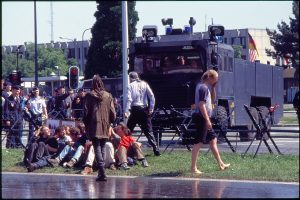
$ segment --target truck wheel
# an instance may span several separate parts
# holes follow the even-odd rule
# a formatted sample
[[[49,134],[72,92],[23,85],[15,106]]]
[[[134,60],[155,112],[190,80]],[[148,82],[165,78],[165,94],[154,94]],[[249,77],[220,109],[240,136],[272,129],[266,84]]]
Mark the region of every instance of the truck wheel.
[[[222,129],[223,131],[224,129],[223,134],[219,132],[218,143],[224,143],[225,141],[224,136],[226,135],[227,131],[226,132],[228,125],[228,117],[226,108],[223,106],[217,106],[215,111],[214,114],[214,122],[217,126],[217,127]]]
[[[243,141],[250,141],[255,137],[256,133],[257,132],[247,132],[249,133],[245,133],[241,134],[240,132],[240,140]],[[249,110],[251,114],[257,123],[259,123],[259,120],[258,113],[255,107],[249,107]],[[256,130],[256,129],[251,119],[249,119],[249,121],[248,130],[252,131]]]
[[[258,117],[259,115],[259,124],[261,128],[264,128],[262,121],[263,120],[265,120],[267,130],[270,130],[271,126],[270,118],[268,114],[269,114],[269,109],[265,106],[259,106],[258,109],[260,113],[261,111],[262,116],[262,120],[259,114]],[[268,135],[266,134],[263,135],[264,139],[267,139],[265,140],[269,139]],[[259,139],[261,138],[256,138]]]

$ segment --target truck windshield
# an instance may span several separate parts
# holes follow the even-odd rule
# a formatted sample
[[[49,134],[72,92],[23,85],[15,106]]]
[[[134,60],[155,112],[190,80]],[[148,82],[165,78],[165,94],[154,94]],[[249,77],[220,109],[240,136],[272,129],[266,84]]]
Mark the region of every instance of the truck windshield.
[[[203,58],[200,53],[194,52],[171,52],[173,53],[151,54],[147,54],[135,55],[134,60],[134,70],[139,73],[144,74],[162,74],[183,73],[197,73],[205,71],[205,63]]]

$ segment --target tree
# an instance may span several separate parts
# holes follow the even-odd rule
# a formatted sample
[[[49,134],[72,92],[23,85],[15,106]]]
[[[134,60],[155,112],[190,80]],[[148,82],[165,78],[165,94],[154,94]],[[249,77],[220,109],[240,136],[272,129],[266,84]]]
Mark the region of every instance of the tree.
[[[95,1],[98,3],[97,10],[94,15],[96,17],[96,21],[91,30],[92,34],[91,44],[88,52],[86,68],[85,73],[85,78],[90,78],[97,73],[101,76],[115,76],[121,73],[122,69],[122,51],[121,53],[122,45],[122,10],[121,1]],[[136,35],[136,24],[139,19],[138,14],[135,10],[136,3],[133,1],[128,1],[128,17],[129,25],[128,29],[129,35],[129,40],[132,40]]]
[[[266,49],[266,52],[268,56],[272,56],[273,58],[277,58],[278,56],[284,58],[288,56],[289,56],[290,60],[291,60],[292,66],[296,68],[295,76],[299,81],[299,27],[298,29],[299,23],[299,1],[293,1],[293,14],[295,15],[295,19],[290,17],[290,24],[287,24],[287,23],[283,21],[279,25],[278,23],[277,27],[279,31],[278,33],[276,30],[272,31],[267,28],[267,33],[270,37],[270,41],[272,46],[274,47],[274,51],[270,50],[271,49]]]
[[[234,58],[238,58],[241,59],[242,55],[242,46],[240,45],[232,45],[232,47],[234,50]]]
[[[38,64],[39,68],[38,75],[41,76],[49,76],[51,72],[57,72],[55,66],[59,66],[60,74],[63,75],[67,75],[68,70],[70,65],[75,65],[76,63],[75,59],[66,60],[63,51],[60,49],[56,49],[52,47],[47,47],[43,45],[38,45]],[[22,73],[23,77],[33,77],[35,74],[34,53],[35,55],[34,47],[34,43],[27,43],[26,48],[25,55],[21,58],[18,59],[18,65],[19,69]],[[2,78],[6,77],[14,70],[16,70],[16,54],[11,53],[11,54],[6,53],[2,51],[2,71],[3,69]]]

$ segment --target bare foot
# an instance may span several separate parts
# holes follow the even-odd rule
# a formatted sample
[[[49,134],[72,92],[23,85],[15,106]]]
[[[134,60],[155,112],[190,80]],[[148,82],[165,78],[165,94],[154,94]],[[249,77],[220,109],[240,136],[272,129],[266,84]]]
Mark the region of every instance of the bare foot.
[[[230,164],[222,164],[218,167],[220,167],[220,171],[221,169],[222,171],[228,168],[229,168]]]
[[[194,174],[202,174],[204,173],[198,170],[199,169],[193,170],[192,168],[191,172]]]

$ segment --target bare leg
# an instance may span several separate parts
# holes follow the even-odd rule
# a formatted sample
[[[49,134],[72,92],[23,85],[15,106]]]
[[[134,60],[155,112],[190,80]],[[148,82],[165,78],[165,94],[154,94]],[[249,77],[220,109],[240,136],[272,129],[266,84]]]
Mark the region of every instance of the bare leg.
[[[224,170],[230,166],[230,164],[224,164],[224,163],[221,158],[218,150],[217,143],[217,138],[214,138],[214,139],[210,141],[210,147],[214,156],[218,163],[220,169],[223,170]]]
[[[196,143],[198,144],[194,144],[192,150],[192,161],[191,170],[192,172],[197,174],[201,174],[202,172],[197,169],[197,160],[201,146],[202,146],[202,143]]]

